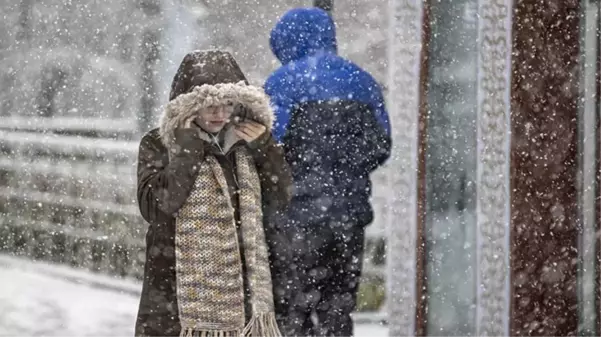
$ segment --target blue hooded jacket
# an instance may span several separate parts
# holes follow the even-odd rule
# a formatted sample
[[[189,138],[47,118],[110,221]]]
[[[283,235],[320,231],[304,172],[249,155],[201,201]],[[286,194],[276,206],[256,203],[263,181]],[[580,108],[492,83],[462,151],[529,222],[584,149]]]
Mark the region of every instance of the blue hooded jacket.
[[[301,8],[291,10],[282,17],[271,32],[270,43],[273,52],[283,65],[266,80],[265,91],[270,96],[275,113],[274,137],[283,144],[287,160],[290,164],[295,186],[293,197],[288,214],[288,223],[296,222],[300,225],[319,223],[354,223],[365,226],[373,220],[373,213],[369,200],[371,193],[370,173],[387,159],[390,153],[390,126],[381,89],[372,76],[353,63],[337,55],[336,36],[334,23],[329,13],[317,8]]]
[[[389,118],[380,86],[371,75],[350,61],[338,56],[335,26],[331,16],[326,12],[318,8],[297,8],[289,11],[281,18],[271,32],[270,43],[272,51],[283,65],[268,78],[265,84],[266,93],[270,96],[275,109],[276,120],[274,130],[275,139],[281,140],[284,135],[293,109],[298,104],[309,101],[330,100],[336,99],[357,101],[370,105],[379,123],[390,137]]]

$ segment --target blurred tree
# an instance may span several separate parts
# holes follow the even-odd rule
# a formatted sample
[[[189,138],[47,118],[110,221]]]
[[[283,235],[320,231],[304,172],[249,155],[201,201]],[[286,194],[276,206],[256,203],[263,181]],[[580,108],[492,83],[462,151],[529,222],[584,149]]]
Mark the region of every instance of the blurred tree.
[[[21,43],[27,43],[30,41],[31,33],[31,12],[32,8],[33,0],[21,0],[19,7],[20,11],[19,16],[19,29],[17,33],[17,40]]]
[[[41,86],[38,98],[38,115],[44,117],[51,117],[55,115],[55,97],[60,89],[65,83],[68,75],[69,74],[58,66],[49,66],[45,68],[44,67],[42,77]]]
[[[152,127],[154,111],[157,105],[157,91],[155,77],[156,68],[160,58],[159,46],[161,37],[160,28],[152,23],[160,19],[161,13],[161,5],[159,0],[140,0],[140,7],[150,23],[144,30],[142,35],[141,48],[142,69],[141,70],[140,82],[142,93],[140,104],[141,113],[138,117],[139,132],[144,133]]]

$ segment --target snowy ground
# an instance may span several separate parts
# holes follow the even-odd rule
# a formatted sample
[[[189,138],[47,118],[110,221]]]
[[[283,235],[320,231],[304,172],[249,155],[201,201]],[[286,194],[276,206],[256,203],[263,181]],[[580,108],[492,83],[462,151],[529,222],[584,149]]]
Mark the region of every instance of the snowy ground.
[[[136,282],[112,279],[101,275],[97,275],[60,266],[51,265],[0,255],[0,336],[132,336],[134,320],[138,303],[139,286]],[[358,324],[356,328],[356,336],[374,337],[387,336],[387,328],[375,324]]]

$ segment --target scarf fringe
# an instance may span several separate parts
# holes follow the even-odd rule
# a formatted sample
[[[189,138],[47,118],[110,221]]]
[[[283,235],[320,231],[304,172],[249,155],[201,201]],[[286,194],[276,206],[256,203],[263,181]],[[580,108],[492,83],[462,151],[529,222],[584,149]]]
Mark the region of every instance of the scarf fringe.
[[[244,329],[242,333],[242,337],[281,337],[282,335],[278,327],[274,313],[261,313],[263,314],[254,315]]]
[[[226,331],[224,330],[196,330],[193,328],[186,328],[181,330],[180,337],[283,337],[278,327],[274,313],[261,313],[263,314],[254,315],[243,330],[241,334],[239,330]]]
[[[240,337],[241,335],[239,330],[230,331],[218,330],[196,330],[193,328],[188,328],[186,329],[182,329],[180,333],[180,337]]]

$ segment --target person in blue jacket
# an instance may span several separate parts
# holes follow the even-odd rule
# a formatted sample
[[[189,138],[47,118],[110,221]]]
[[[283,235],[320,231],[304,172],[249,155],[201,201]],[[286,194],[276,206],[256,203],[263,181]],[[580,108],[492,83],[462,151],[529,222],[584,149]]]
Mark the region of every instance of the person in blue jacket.
[[[371,75],[350,61],[337,55],[336,35],[334,22],[328,13],[318,8],[297,8],[289,11],[279,20],[271,32],[270,45],[273,52],[282,64],[266,81],[265,90],[270,97],[276,114],[273,136],[283,145],[286,158],[291,167],[294,183],[293,198],[287,211],[280,220],[280,227],[289,241],[274,252],[282,270],[293,269],[294,275],[276,271],[275,281],[277,309],[284,335],[289,336],[333,335],[338,336],[352,336],[353,328],[350,313],[355,309],[362,259],[365,227],[373,221],[373,211],[369,201],[371,194],[370,173],[383,164],[391,154],[390,125],[381,88]],[[317,325],[310,317],[317,316]]]

